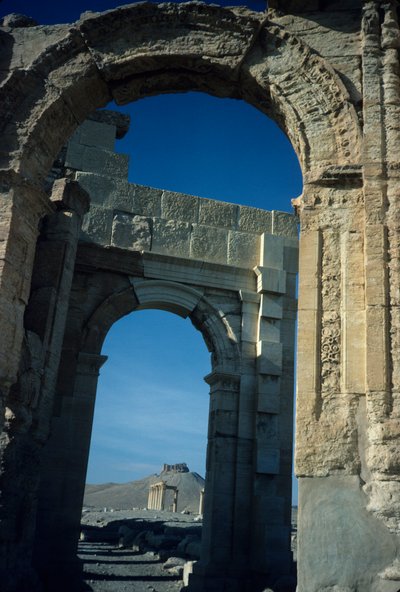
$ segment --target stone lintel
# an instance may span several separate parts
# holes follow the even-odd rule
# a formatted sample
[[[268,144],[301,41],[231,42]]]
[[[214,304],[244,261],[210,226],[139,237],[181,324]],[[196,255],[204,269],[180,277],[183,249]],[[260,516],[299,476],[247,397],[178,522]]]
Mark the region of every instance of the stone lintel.
[[[150,252],[143,252],[144,273],[145,277],[156,279],[163,279],[180,282],[207,287],[212,287],[238,291],[238,290],[243,289],[247,291],[256,291],[256,286],[255,277],[253,271],[224,264],[208,262],[202,260],[190,259],[186,259]]]

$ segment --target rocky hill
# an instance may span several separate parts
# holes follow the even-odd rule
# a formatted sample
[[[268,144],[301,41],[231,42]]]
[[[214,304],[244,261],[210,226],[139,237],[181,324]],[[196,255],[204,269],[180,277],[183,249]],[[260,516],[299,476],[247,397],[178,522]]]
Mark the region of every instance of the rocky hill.
[[[151,475],[142,479],[122,484],[108,483],[95,485],[87,484],[85,489],[84,506],[92,508],[109,508],[125,510],[135,508],[143,509],[147,507],[148,494],[150,485],[162,481],[167,484],[178,488],[178,512],[187,511],[194,514],[198,514],[200,496],[200,492],[204,487],[205,480],[197,473],[191,472],[183,462],[179,465],[165,465],[160,473]],[[167,510],[169,501],[167,496],[166,505]]]

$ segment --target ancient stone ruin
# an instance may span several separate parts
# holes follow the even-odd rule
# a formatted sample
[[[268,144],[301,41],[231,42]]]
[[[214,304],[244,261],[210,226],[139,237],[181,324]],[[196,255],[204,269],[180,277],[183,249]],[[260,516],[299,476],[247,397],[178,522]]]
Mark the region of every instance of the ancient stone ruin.
[[[86,12],[75,25],[37,26],[28,18],[3,19],[1,65],[0,379],[1,396],[0,581],[3,592],[77,590],[80,566],[76,554],[92,417],[103,341],[111,325],[123,315],[142,308],[160,308],[191,319],[210,349],[210,408],[204,514],[201,556],[188,579],[189,591],[240,591],[277,590],[293,568],[290,547],[290,490],[292,455],[292,390],[296,309],[297,225],[296,217],[128,184],[126,158],[114,153],[114,141],[127,122],[90,114],[114,100],[120,105],[157,93],[195,90],[245,100],[275,120],[291,140],[302,167],[305,192],[294,202],[300,220],[296,443],[295,470],[299,478],[298,592],[398,592],[400,588],[400,308],[399,296],[400,238],[399,203],[400,90],[398,6],[396,0],[270,0],[266,13],[201,4],[134,4],[100,14]]]
[[[150,486],[149,490],[149,494],[147,508],[157,510],[163,511],[167,509],[175,513],[177,512],[178,497],[179,491],[177,487],[167,485],[163,480]],[[171,508],[166,508],[166,494],[169,491],[173,492],[173,499],[172,503]]]

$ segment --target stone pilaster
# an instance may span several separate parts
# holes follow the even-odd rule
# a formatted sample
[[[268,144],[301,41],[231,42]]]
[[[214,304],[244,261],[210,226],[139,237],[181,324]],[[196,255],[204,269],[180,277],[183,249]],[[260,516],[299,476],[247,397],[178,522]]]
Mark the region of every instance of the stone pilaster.
[[[44,220],[44,228],[38,240],[32,277],[30,298],[25,312],[25,333],[18,380],[11,388],[8,396],[2,442],[1,504],[0,521],[0,546],[7,550],[0,555],[6,559],[7,578],[14,578],[16,582],[23,581],[23,569],[19,564],[13,573],[13,556],[23,557],[28,571],[31,559],[31,548],[36,515],[37,493],[40,475],[41,446],[47,438],[52,405],[72,281],[78,238],[84,212],[89,208],[87,195],[77,183],[61,180],[55,184],[52,198],[55,208]],[[19,260],[23,269],[22,278],[26,280],[24,268],[29,263],[30,255],[26,252],[27,262]],[[6,579],[5,588],[9,585]]]
[[[35,253],[36,240],[39,232],[39,221],[41,217],[52,212],[53,207],[44,191],[36,184],[26,179],[13,171],[1,171],[0,176],[0,310],[2,339],[0,345],[0,410],[4,404],[9,388],[16,381],[23,338],[23,320],[24,310],[29,298],[32,269]],[[0,412],[0,429],[5,415]]]
[[[255,268],[258,292],[261,298],[259,310],[257,341],[257,396],[255,418],[255,484],[253,514],[253,532],[254,542],[252,561],[255,571],[277,575],[290,572],[291,561],[290,542],[291,474],[292,429],[293,413],[293,385],[292,376],[294,361],[294,335],[295,307],[290,311],[289,301],[295,301],[295,277],[297,270],[297,241],[278,236],[263,234],[261,243],[260,265]]]
[[[64,393],[58,413],[52,420],[52,434],[44,449],[44,453],[39,500],[35,546],[35,563],[44,580],[51,583],[54,576],[56,582],[60,572],[67,574],[71,570],[71,566],[75,561],[80,528],[81,511],[83,500],[98,378],[100,369],[107,359],[107,356],[81,352],[78,356],[76,368],[62,368],[61,376],[71,384],[68,397],[68,385],[57,385]],[[65,364],[70,364],[67,355]]]

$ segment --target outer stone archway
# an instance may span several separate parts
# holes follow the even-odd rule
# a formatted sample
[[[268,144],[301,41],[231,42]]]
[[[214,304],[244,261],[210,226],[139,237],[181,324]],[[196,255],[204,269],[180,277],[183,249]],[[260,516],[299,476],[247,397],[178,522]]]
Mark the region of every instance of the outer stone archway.
[[[299,592],[336,590],[397,592],[399,576],[399,443],[400,359],[398,351],[400,321],[398,301],[399,278],[398,167],[400,88],[398,49],[400,36],[395,1],[384,2],[347,0],[327,7],[317,0],[303,3],[301,9],[287,0],[273,0],[266,15],[202,5],[135,5],[99,15],[87,14],[76,25],[45,28],[3,27],[1,103],[2,139],[0,310],[3,319],[0,364],[2,443],[2,500],[1,509],[2,570],[7,574],[19,572],[22,581],[31,553],[40,446],[47,440],[78,237],[78,228],[88,203],[73,182],[56,184],[50,201],[41,184],[62,144],[91,111],[114,98],[121,103],[157,93],[196,90],[247,100],[277,120],[293,142],[303,168],[305,192],[298,204],[301,221],[298,375],[297,472],[300,478]],[[46,214],[48,218],[36,252],[35,272],[32,276],[39,219]],[[357,549],[351,562],[340,548]],[[38,306],[49,312],[45,318],[35,315]]]

